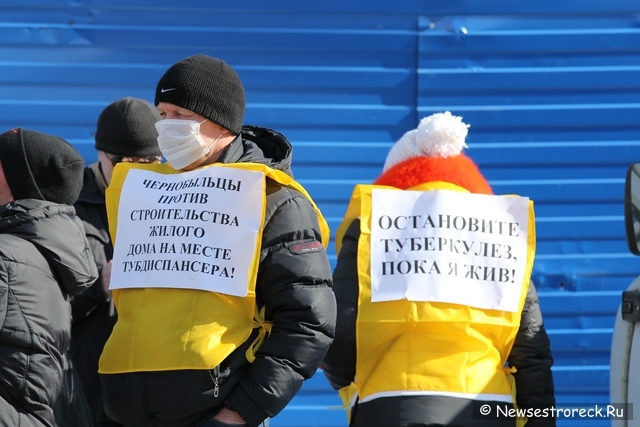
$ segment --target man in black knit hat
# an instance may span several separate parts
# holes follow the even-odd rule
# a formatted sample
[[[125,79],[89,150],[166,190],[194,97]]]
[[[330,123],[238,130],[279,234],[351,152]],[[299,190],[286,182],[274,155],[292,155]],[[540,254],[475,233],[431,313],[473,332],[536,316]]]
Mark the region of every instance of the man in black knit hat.
[[[97,270],[80,220],[76,215],[73,207],[82,186],[83,157],[67,142],[49,134],[18,128],[0,134],[0,379],[0,426],[51,427],[55,425],[53,407],[62,387],[66,353],[71,339],[71,314],[67,298],[85,291],[97,278]]]
[[[99,160],[84,169],[83,187],[75,207],[78,215],[83,221],[99,273],[99,278],[91,288],[72,300],[73,319],[72,338],[72,353],[73,361],[81,379],[81,384],[92,414],[93,423],[97,425],[96,417],[102,389],[98,372],[98,361],[104,345],[110,334],[116,319],[116,313],[108,289],[113,251],[113,246],[109,235],[105,202],[105,191],[110,182],[114,166],[121,162],[148,163],[160,163],[162,157],[157,142],[157,132],[154,124],[161,119],[155,107],[146,100],[129,97],[125,97],[112,102],[101,113],[98,118],[95,136],[95,146]]]
[[[237,72],[223,60],[196,54],[169,67],[156,86],[155,103],[163,120],[157,123],[159,147],[168,162],[159,166],[117,166],[107,197],[108,218],[118,218],[111,286],[119,318],[99,360],[103,386],[105,426],[264,426],[290,402],[305,380],[314,375],[334,335],[336,311],[330,268],[325,250],[329,235],[328,225],[307,193],[291,176],[291,145],[285,136],[273,130],[255,126],[244,126],[245,92]]]

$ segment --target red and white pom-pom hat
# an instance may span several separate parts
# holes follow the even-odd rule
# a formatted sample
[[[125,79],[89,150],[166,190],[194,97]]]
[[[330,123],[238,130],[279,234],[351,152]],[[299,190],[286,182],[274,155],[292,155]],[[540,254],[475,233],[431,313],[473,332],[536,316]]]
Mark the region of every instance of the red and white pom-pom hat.
[[[423,118],[417,128],[406,132],[396,143],[389,152],[384,165],[382,174],[374,183],[380,185],[389,185],[399,188],[404,189],[428,182],[442,181],[451,183],[464,188],[473,193],[493,194],[490,186],[473,161],[462,152],[462,148],[467,148],[465,140],[468,134],[469,125],[462,122],[462,118],[448,112],[438,113]]]

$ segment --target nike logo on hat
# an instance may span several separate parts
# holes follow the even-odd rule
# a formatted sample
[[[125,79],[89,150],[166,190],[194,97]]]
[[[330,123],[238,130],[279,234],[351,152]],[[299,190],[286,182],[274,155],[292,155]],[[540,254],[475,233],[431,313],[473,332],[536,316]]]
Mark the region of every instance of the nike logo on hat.
[[[162,88],[161,91],[161,93],[164,93],[170,91],[176,90],[176,88],[167,88],[169,89]]]

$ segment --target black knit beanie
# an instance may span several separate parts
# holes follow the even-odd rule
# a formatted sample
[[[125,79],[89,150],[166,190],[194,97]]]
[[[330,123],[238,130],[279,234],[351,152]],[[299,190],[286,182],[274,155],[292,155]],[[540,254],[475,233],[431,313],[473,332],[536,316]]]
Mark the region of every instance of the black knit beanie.
[[[8,185],[15,200],[31,198],[63,204],[72,205],[76,202],[81,189],[83,180],[84,160],[78,151],[66,141],[56,136],[36,131],[19,128],[10,130],[0,135],[0,160]]]
[[[116,100],[105,108],[101,113],[98,119],[95,137],[95,149],[118,156],[134,156],[139,157],[158,156],[162,155],[157,142],[158,134],[154,124],[161,119],[156,108],[148,101],[136,98],[128,97]]]
[[[214,122],[236,134],[241,133],[245,110],[245,92],[239,77],[233,68],[222,60],[205,55],[199,54],[182,60],[171,66],[159,80],[155,94],[155,106],[162,102],[170,103],[192,111]]]

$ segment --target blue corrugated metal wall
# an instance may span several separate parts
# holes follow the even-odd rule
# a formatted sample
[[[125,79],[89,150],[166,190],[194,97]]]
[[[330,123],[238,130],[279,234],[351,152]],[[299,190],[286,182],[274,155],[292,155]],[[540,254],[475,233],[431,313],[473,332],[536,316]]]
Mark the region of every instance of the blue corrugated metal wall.
[[[2,0],[0,6],[0,129],[21,126],[61,135],[76,145],[88,161],[94,161],[93,135],[98,114],[112,99],[132,95],[152,101],[155,83],[171,63],[198,52],[220,57],[236,67],[247,89],[247,122],[276,128],[290,137],[294,145],[294,173],[312,194],[335,231],[354,184],[375,179],[391,144],[403,133],[431,112],[449,110],[471,124],[468,154],[477,161],[497,193],[515,193],[531,197],[536,202],[538,245],[534,274],[556,361],[554,372],[559,403],[608,402],[608,367],[612,327],[621,292],[640,271],[640,260],[629,256],[624,241],[622,210],[623,177],[628,164],[640,158],[640,7],[635,0],[536,0],[418,0],[391,2],[384,0],[311,2],[240,0],[234,2],[142,0]],[[272,422],[272,426],[344,426],[338,400],[320,373],[307,383],[292,403]],[[560,426],[581,425],[573,421],[560,421]],[[606,422],[590,421],[589,426],[607,426]]]

